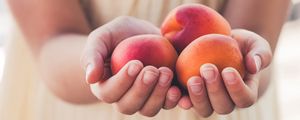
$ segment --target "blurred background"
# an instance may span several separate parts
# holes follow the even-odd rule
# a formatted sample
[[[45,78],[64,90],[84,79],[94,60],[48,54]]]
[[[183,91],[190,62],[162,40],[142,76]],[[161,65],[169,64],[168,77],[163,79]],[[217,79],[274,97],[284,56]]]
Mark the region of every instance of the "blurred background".
[[[277,82],[278,94],[278,102],[280,109],[280,116],[282,120],[300,120],[300,113],[299,115],[300,107],[300,48],[300,0],[292,0],[293,4],[291,8],[291,11],[287,22],[284,26],[282,32],[273,63],[276,67],[274,76],[273,77],[275,82]],[[3,69],[5,61],[5,45],[9,40],[10,34],[12,30],[13,24],[13,20],[6,5],[5,0],[0,0],[0,77],[1,78],[3,74]],[[1,85],[1,79],[0,78],[0,85]]]
[[[12,20],[12,19],[9,14],[7,6],[4,1],[5,0],[0,0],[0,78],[1,78],[2,78],[4,62],[5,58],[4,51],[5,42],[8,40],[9,34],[11,30],[12,27],[11,26],[13,21]],[[2,80],[0,79],[0,83],[0,85]]]

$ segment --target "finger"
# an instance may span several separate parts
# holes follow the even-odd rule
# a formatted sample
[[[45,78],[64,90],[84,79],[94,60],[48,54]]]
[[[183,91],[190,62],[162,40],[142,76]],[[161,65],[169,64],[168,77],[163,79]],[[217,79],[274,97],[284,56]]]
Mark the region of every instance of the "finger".
[[[207,117],[211,115],[213,112],[213,110],[210,103],[205,86],[204,80],[201,77],[197,76],[198,77],[193,77],[188,80],[188,90],[191,101],[194,109],[197,114],[203,117]]]
[[[148,22],[131,17],[123,16],[119,17],[118,17],[110,22],[98,28],[89,34],[87,42],[83,51],[83,56],[81,60],[83,69],[86,70],[86,81],[91,84],[103,79],[102,75],[105,75],[103,68],[104,66],[104,62],[108,57],[108,56],[118,44],[119,43],[123,40],[129,37],[140,34],[159,34],[159,29],[153,25]]]
[[[111,47],[113,47],[108,45],[112,44],[108,41],[104,41],[103,39],[110,39],[110,36],[108,32],[106,31],[102,31],[104,32],[100,32],[96,33],[97,32],[92,32],[88,37],[88,39],[82,54],[81,61],[82,68],[85,70],[86,74],[86,79],[87,83],[91,84],[103,79],[102,77],[105,73],[104,72],[104,67],[105,61],[107,58],[107,56],[111,50]]]
[[[160,67],[159,70],[160,74],[158,82],[155,87],[151,95],[142,108],[139,112],[143,115],[145,116],[152,117],[158,113],[163,106],[166,96],[168,90],[171,84],[171,82],[173,78],[173,73],[170,69],[165,67]]]
[[[146,66],[141,72],[138,76],[131,88],[127,91],[124,95],[116,104],[118,109],[121,113],[130,115],[136,112],[142,108],[144,104],[151,94],[153,89],[155,86],[159,76],[159,70],[156,68],[152,66]]]
[[[104,81],[98,82],[90,85],[92,93],[100,100],[108,103],[112,103],[118,101],[132,85],[134,82],[138,74],[142,69],[143,68],[143,64],[139,61],[135,60],[128,62],[118,73],[109,79]]]
[[[225,68],[222,72],[222,76],[224,80],[227,90],[236,106],[242,108],[248,107],[255,103],[256,99],[257,101],[258,89],[258,83],[259,83],[257,79],[251,79],[245,81],[245,83],[239,74],[234,68],[228,67],[229,68]]]
[[[168,89],[167,95],[165,99],[164,107],[163,108],[167,110],[176,107],[177,104],[181,96],[181,93],[179,88],[175,86],[172,86],[172,87]]]
[[[272,53],[271,48],[268,42],[263,38],[257,34],[246,30],[236,29],[237,30],[232,30],[232,36],[239,44],[243,54],[245,56],[246,66],[248,71],[253,74],[256,73],[261,70],[268,66],[271,62],[272,58]]]
[[[205,64],[201,66],[200,71],[202,77],[204,78],[207,91],[211,105],[214,110],[215,111],[220,114],[227,114],[233,111],[234,105],[230,98],[229,94],[227,92],[218,70],[216,66],[212,64]]]
[[[183,109],[187,110],[193,107],[193,105],[189,97],[188,96],[184,96],[181,98],[180,99],[178,103],[178,106]]]

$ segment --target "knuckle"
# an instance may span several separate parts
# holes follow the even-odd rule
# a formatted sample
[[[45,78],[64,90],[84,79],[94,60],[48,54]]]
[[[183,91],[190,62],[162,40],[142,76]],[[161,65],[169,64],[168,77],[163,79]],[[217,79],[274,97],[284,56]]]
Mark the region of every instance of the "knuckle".
[[[170,105],[166,106],[164,106],[163,109],[165,110],[169,110],[175,107],[175,105],[172,106]]]
[[[213,86],[208,89],[208,93],[211,95],[217,95],[221,92],[221,88],[216,86]]]
[[[130,109],[127,107],[122,106],[118,105],[117,107],[119,112],[123,114],[130,115],[135,114],[133,113],[137,112]]]
[[[85,47],[82,53],[81,52],[80,61],[79,60],[81,67],[86,68],[89,63],[93,62],[94,58],[99,57],[93,54],[96,53],[91,50],[86,48]]]
[[[139,113],[144,116],[149,117],[153,117],[159,112],[157,111],[149,111],[141,110]]]
[[[113,98],[107,97],[103,97],[100,99],[104,102],[109,103],[114,103],[116,101],[112,99]]]
[[[163,109],[168,110],[175,108],[177,105],[177,103],[172,101],[170,101],[167,105],[163,106]]]
[[[101,27],[97,28],[97,29],[90,32],[87,38],[89,40],[86,42],[90,42],[89,41],[94,39],[97,38],[98,35],[100,30],[101,30],[102,27]]]
[[[236,83],[238,84],[230,85],[229,84],[230,90],[231,91],[227,91],[231,94],[236,95],[242,94],[240,93],[243,91],[243,87],[241,83]]]
[[[203,98],[206,97],[205,92],[201,92],[198,94],[191,94],[190,100],[191,98],[192,103],[197,104],[202,104],[206,102],[208,100]]]
[[[98,31],[94,30],[90,32],[88,36],[88,38],[90,38],[98,33],[96,32]]]
[[[212,110],[202,113],[198,113],[201,117],[206,118],[212,115],[213,113],[213,111]]]
[[[226,107],[228,108],[224,108],[220,110],[216,110],[215,109],[216,113],[223,115],[230,114],[234,109],[234,107]]]
[[[238,103],[235,105],[240,108],[246,108],[252,106],[255,102],[257,100],[252,99],[248,99],[250,100],[246,100]]]
[[[99,99],[104,102],[109,103],[114,103],[115,102],[111,97],[103,96],[99,96]]]
[[[164,91],[160,91],[156,88],[155,87],[151,95],[151,99],[154,98],[152,99],[158,100],[162,100],[162,97],[163,99],[166,95],[166,92]],[[161,89],[160,87],[159,89]]]
[[[115,98],[112,97],[114,96],[110,96],[112,95],[105,93],[101,92],[97,95],[96,96],[97,98],[102,101],[106,103],[113,103],[117,101],[117,99]]]
[[[172,109],[176,107],[176,103],[167,99],[166,100],[165,105],[162,107],[163,109],[168,110]]]
[[[134,99],[145,98],[143,99],[147,98],[144,96],[148,96],[145,94],[149,93],[149,88],[147,85],[146,87],[141,85],[142,86],[138,88],[134,91],[136,92],[132,94],[132,98]]]

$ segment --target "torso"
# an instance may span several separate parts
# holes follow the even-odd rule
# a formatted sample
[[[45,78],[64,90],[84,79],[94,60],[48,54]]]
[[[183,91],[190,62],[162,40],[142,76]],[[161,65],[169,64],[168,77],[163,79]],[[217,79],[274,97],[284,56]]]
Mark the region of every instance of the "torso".
[[[0,93],[1,100],[0,103],[0,119],[7,120],[78,120],[93,120],[98,119],[109,120],[141,120],[145,119],[166,120],[195,120],[204,119],[199,117],[191,110],[184,110],[177,108],[170,110],[162,110],[153,118],[149,118],[136,114],[129,116],[121,114],[110,105],[103,103],[81,106],[68,104],[53,96],[37,76],[38,76],[36,69],[34,69],[33,60],[25,42],[20,38],[15,38],[9,45],[6,61],[12,61],[17,59],[23,61],[18,63],[8,62],[6,64],[4,79],[3,83],[5,87],[0,87],[3,91],[11,91],[8,93]],[[86,12],[93,27],[96,28],[121,15],[127,15],[132,16],[149,21],[159,27],[163,19],[170,10],[181,4],[193,2],[204,4],[218,10],[222,8],[225,2],[224,0],[82,0],[83,8]],[[229,115],[223,116],[214,114],[207,119],[217,120],[215,119],[252,120],[256,120],[260,119],[264,120],[269,119],[275,120],[277,117],[277,109],[276,107],[274,81],[260,101],[251,107],[246,109],[237,109]]]

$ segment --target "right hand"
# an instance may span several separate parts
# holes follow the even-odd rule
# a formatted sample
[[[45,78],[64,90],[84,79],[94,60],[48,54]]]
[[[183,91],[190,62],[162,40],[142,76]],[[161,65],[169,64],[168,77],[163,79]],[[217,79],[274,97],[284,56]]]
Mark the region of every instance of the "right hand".
[[[122,114],[133,114],[139,111],[142,115],[149,116],[153,116],[157,114],[161,108],[170,109],[176,106],[181,96],[180,90],[174,86],[171,87],[171,82],[173,78],[173,72],[167,67],[156,68],[152,66],[144,66],[139,60],[134,60],[127,63],[116,75],[111,75],[109,61],[110,55],[116,46],[123,40],[134,35],[145,34],[159,34],[159,29],[146,21],[130,17],[119,17],[98,28],[90,33],[81,59],[86,73],[86,80],[90,85],[92,93],[100,100],[107,103],[117,103],[115,105]]]

